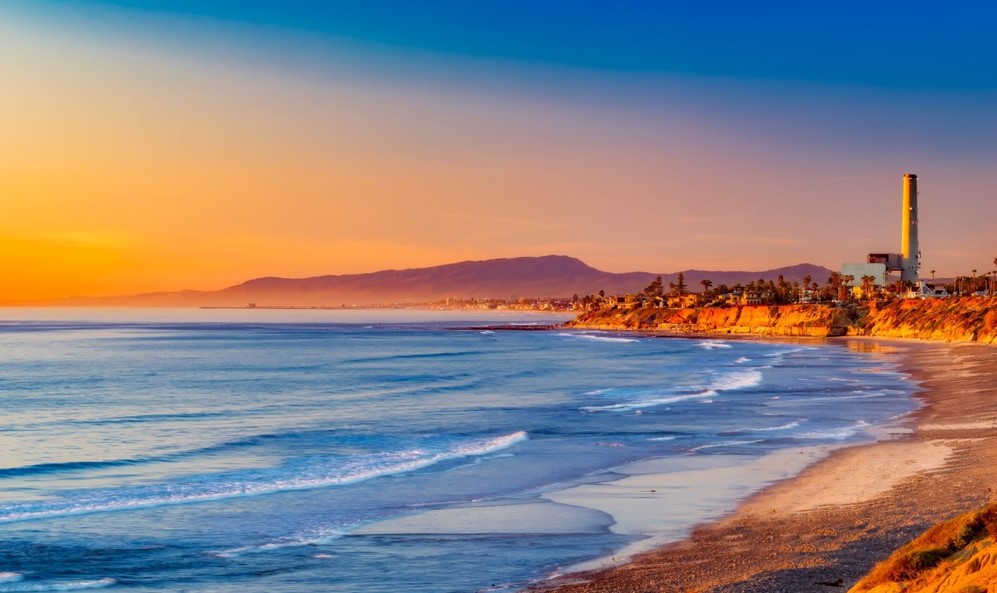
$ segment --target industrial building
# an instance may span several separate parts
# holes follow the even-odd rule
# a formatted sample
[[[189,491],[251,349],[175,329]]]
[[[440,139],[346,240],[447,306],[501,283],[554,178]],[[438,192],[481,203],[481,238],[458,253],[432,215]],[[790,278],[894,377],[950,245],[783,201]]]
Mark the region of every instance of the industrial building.
[[[841,267],[841,275],[852,276],[850,286],[862,286],[862,277],[873,276],[876,286],[887,286],[892,272],[900,272],[900,280],[906,283],[917,284],[919,280],[920,261],[921,257],[918,240],[917,175],[908,173],[903,176],[900,253],[869,253],[865,263],[844,263]]]

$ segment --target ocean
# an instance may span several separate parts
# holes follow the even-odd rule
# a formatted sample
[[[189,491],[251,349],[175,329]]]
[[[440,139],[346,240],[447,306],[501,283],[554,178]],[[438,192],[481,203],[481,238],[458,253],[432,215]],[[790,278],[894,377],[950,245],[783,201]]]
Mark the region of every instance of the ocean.
[[[657,338],[589,331],[495,331],[483,325],[551,323],[566,316],[501,312],[6,309],[0,320],[0,592],[105,588],[117,591],[446,593],[512,590],[648,541],[679,538],[697,521],[717,517],[775,477],[736,469],[781,453],[870,441],[877,430],[916,409],[916,386],[887,354],[855,350],[835,344]],[[654,459],[659,471],[675,471],[685,497],[652,499],[654,512],[623,521],[604,506],[566,493],[614,484]],[[707,468],[730,471],[720,483],[681,478]]]

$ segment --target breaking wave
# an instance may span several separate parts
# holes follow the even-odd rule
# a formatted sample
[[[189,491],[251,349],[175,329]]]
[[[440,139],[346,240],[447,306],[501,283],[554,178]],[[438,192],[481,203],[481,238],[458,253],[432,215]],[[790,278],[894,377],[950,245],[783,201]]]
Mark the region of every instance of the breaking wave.
[[[420,448],[354,456],[314,458],[287,467],[202,476],[184,481],[150,486],[78,492],[49,500],[0,505],[0,522],[11,522],[63,516],[202,502],[237,497],[260,495],[286,491],[320,488],[359,482],[379,477],[422,469],[447,460],[490,454],[528,439],[526,431],[517,432],[493,438],[451,441],[438,445],[427,444],[425,449]]]
[[[757,386],[762,383],[763,375],[759,370],[749,370],[725,374],[715,378],[706,387],[682,392],[662,393],[644,392],[636,393],[637,397],[628,401],[611,404],[591,406],[585,406],[579,409],[588,412],[611,411],[629,411],[681,402],[691,400],[707,400],[721,393]],[[612,394],[613,390],[603,390],[588,393],[593,394]]]
[[[16,582],[0,580],[0,593],[9,592],[43,592],[70,591],[105,588],[118,583],[114,578],[102,578],[101,579],[77,581],[59,582],[26,582],[19,578]],[[1,574],[12,574],[10,573],[0,573]]]

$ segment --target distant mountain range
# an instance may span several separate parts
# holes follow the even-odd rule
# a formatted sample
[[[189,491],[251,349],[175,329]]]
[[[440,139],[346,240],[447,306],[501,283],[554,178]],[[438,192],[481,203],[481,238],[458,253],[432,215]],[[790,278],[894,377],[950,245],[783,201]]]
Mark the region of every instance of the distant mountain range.
[[[216,291],[192,291],[162,292],[110,297],[74,297],[53,304],[76,306],[143,306],[156,307],[245,306],[251,303],[261,306],[358,306],[389,303],[424,303],[451,297],[509,299],[583,296],[604,290],[608,295],[640,291],[660,274],[645,272],[613,273],[597,270],[577,259],[565,256],[542,256],[470,261],[417,269],[389,270],[363,274],[331,275],[295,279],[274,277],[259,278]],[[687,270],[683,273],[690,290],[700,290],[700,280],[709,279],[714,285],[744,283],[757,279],[774,280],[781,274],[788,282],[801,281],[807,274],[815,281],[823,283],[832,271],[809,263],[755,272]],[[666,287],[678,277],[677,273],[661,274]]]

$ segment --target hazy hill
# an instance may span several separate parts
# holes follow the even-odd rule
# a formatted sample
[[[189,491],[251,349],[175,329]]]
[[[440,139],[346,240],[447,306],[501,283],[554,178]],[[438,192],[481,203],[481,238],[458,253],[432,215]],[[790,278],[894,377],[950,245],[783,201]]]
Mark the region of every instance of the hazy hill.
[[[64,305],[171,306],[244,306],[251,302],[258,305],[311,306],[365,305],[383,303],[420,303],[451,297],[465,297],[509,299],[525,297],[566,297],[596,293],[603,290],[610,294],[640,291],[658,274],[646,272],[613,273],[597,270],[577,259],[565,256],[543,256],[471,261],[417,269],[389,270],[363,274],[331,275],[295,279],[274,277],[257,278],[219,291],[181,291],[98,298],[75,297],[59,303]],[[691,290],[697,290],[701,279],[707,278],[716,285],[742,283],[761,278],[774,280],[781,274],[789,281],[800,280],[809,273],[815,281],[824,282],[831,271],[808,263],[789,267],[756,272],[720,272],[693,270],[684,273]],[[661,275],[666,284],[677,279],[677,273]]]

